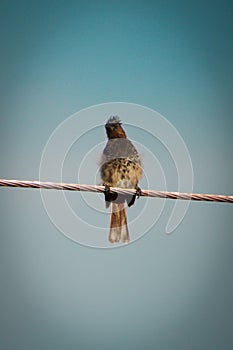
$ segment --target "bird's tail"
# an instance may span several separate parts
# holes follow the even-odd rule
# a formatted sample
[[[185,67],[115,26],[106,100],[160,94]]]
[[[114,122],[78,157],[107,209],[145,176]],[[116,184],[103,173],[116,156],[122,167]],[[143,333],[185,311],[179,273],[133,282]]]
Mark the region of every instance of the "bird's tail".
[[[125,204],[123,203],[111,203],[111,209],[110,224],[110,228],[109,241],[112,243],[116,243],[120,241],[124,243],[128,243],[130,240],[128,228],[127,223],[126,213]]]

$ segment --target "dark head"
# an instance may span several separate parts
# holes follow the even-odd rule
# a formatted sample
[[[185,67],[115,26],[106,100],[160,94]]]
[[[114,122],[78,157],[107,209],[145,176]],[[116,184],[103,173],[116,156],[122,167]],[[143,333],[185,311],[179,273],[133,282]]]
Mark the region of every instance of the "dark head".
[[[109,118],[109,119],[105,125],[106,130],[108,138],[108,139],[121,138],[126,138],[126,135],[121,125],[121,122],[118,116],[113,116]]]

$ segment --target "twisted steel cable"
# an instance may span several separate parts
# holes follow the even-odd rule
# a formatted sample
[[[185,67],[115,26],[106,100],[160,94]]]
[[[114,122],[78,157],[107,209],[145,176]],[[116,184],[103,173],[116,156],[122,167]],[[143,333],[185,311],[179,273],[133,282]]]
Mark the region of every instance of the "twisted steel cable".
[[[68,183],[46,182],[36,181],[18,180],[14,180],[0,179],[0,187],[10,187],[31,188],[52,189],[59,190],[78,191],[82,191],[97,192],[104,193],[105,189],[105,186],[92,185],[80,184]],[[145,190],[141,190],[141,196],[161,198],[175,199],[188,200],[201,201],[222,202],[233,203],[233,196],[226,195],[210,194],[201,194],[173,192],[165,191]],[[111,192],[115,193],[124,194],[135,194],[137,190],[131,189],[126,189],[111,187]]]

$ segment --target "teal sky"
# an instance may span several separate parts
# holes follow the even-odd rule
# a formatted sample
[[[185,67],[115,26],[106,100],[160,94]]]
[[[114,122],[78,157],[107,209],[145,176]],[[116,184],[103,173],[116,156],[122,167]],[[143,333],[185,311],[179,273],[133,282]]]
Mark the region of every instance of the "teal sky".
[[[102,1],[4,1],[0,2],[1,69],[0,90],[1,94],[0,161],[0,177],[11,179],[38,179],[41,156],[46,142],[56,127],[71,115],[82,109],[97,104],[117,101],[134,103],[151,108],[162,114],[178,131],[186,143],[193,163],[195,192],[204,193],[232,194],[232,108],[232,3],[228,1]],[[166,202],[164,213],[154,227],[138,241],[124,248],[104,250],[87,248],[73,242],[60,233],[51,222],[44,209],[39,190],[0,189],[1,220],[0,269],[1,276],[0,317],[0,348],[5,349],[162,349],[209,349],[232,348],[232,295],[233,291],[232,270],[232,205],[212,203],[192,203],[182,223],[171,236],[165,235],[165,227],[173,204]],[[169,190],[176,190],[174,167],[162,147],[148,138],[145,142],[163,166]],[[89,152],[89,140],[80,145],[74,144],[63,175],[67,181],[75,179],[77,169],[71,161],[80,159],[79,145],[82,152]],[[105,132],[100,128],[92,135],[91,146],[105,141]],[[128,126],[127,132],[136,141],[143,144],[144,135]],[[109,115],[96,115],[96,123],[103,126]],[[142,200],[130,211],[129,216],[140,211]],[[157,202],[152,198],[147,204],[156,211]],[[135,125],[142,121],[143,116],[135,115]],[[52,164],[47,173],[50,181],[53,173]],[[80,129],[85,126],[85,120],[80,119]],[[82,215],[89,215],[83,204]],[[75,206],[75,198],[73,193],[71,201]],[[156,179],[150,185],[156,188]],[[125,115],[123,122],[130,122]],[[80,203],[79,194],[74,194]],[[94,219],[101,220],[97,213]]]

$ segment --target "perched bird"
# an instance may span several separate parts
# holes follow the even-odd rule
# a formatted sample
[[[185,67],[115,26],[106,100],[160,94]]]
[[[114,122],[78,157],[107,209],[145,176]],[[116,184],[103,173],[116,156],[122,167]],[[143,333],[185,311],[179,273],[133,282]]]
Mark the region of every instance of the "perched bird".
[[[140,188],[138,187],[138,183],[142,176],[142,166],[140,157],[136,149],[132,143],[127,137],[125,132],[121,126],[121,122],[118,116],[114,116],[109,118],[109,119],[105,125],[108,140],[101,157],[100,172],[102,181],[105,188],[105,197],[106,209],[111,205],[110,228],[109,241],[112,243],[116,243],[120,241],[127,244],[130,240],[127,223],[125,204],[126,201],[129,207],[134,204],[136,195],[140,195]],[[125,195],[113,193],[110,192],[110,187],[117,187],[137,190],[135,195]]]

